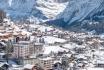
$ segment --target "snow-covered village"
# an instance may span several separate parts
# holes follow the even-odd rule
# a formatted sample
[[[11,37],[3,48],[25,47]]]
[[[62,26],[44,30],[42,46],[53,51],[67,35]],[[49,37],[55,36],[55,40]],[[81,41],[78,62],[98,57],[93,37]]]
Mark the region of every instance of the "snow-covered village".
[[[92,32],[85,32],[87,33],[82,32],[76,33],[78,32],[74,32],[63,30],[59,28],[55,28],[55,27],[44,24],[43,25],[30,23],[29,22],[22,24],[16,23],[16,24],[9,19],[7,18],[5,18],[1,24],[0,22],[0,70],[104,70],[104,35],[93,35]]]
[[[104,0],[0,0],[0,70],[104,70]]]

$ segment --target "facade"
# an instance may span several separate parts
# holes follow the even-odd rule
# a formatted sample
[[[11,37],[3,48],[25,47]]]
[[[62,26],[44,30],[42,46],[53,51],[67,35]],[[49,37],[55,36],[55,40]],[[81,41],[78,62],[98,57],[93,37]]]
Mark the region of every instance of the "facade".
[[[96,66],[94,67],[103,68],[104,68],[104,59],[100,58],[101,59],[97,59],[94,65]]]
[[[31,45],[29,49],[30,50],[30,54],[33,54],[38,55],[43,53],[43,44],[39,43],[35,43],[32,47]]]
[[[45,70],[49,70],[53,68],[54,60],[53,58],[49,57],[45,58],[39,58],[39,65]]]
[[[42,69],[47,70],[53,69],[54,61],[54,59],[50,57],[46,57],[48,58],[33,58],[23,59],[23,64],[26,65],[26,64],[37,65],[38,64]]]
[[[25,58],[27,59],[23,59],[23,63],[24,65],[29,64],[34,65],[39,63],[37,62],[39,62],[37,58]]]
[[[5,61],[6,61],[6,56],[5,58],[6,54],[7,53],[0,53],[0,62]]]
[[[20,41],[19,43],[12,45],[14,46],[13,55],[14,58],[28,58],[30,54],[29,48],[30,46],[30,42],[28,41]]]

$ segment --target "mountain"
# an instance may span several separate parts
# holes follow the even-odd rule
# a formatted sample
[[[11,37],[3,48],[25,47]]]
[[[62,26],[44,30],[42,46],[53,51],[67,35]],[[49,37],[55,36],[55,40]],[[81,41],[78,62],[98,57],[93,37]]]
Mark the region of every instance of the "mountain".
[[[59,19],[63,20],[65,24],[71,26],[69,25],[74,25],[78,23],[83,21],[84,20],[91,20],[89,19],[93,20],[97,20],[104,19],[104,0],[69,0],[69,3],[64,11],[57,16],[58,21]]]
[[[60,26],[64,28],[70,28],[70,26],[75,26],[72,28],[77,28],[77,26],[81,28],[85,28],[89,30],[92,30],[96,28],[98,32],[100,28],[96,27],[98,24],[96,25],[93,23],[94,24],[90,24],[89,25],[90,21],[95,21],[99,22],[99,25],[100,27],[104,28],[104,27],[102,27],[104,20],[103,22],[104,18],[104,0],[0,0],[0,10],[4,10],[8,15],[9,16],[10,16],[12,20],[23,20],[27,19],[38,22],[43,22],[47,21],[46,23],[55,25]],[[84,22],[87,20],[89,22]],[[92,26],[94,27],[91,27]]]
[[[42,20],[40,21],[45,20],[52,19],[56,17],[59,13],[63,11],[66,6],[66,4],[67,0],[0,0],[0,9],[4,10],[8,15],[9,16],[14,20],[19,20],[17,19],[21,20],[28,19],[30,17],[34,17],[36,21],[37,19],[37,21],[40,20],[38,21]]]
[[[64,29],[68,29],[72,31],[78,31],[76,32],[80,31],[84,31],[82,30],[87,31],[85,30],[90,31],[94,31],[99,34],[100,33],[104,33],[104,0],[69,0],[68,4],[65,10],[59,14],[55,20],[48,21],[45,23],[52,25],[53,25],[64,28]]]
[[[34,16],[35,14],[35,17],[42,18],[42,19],[46,19],[46,17],[42,14],[40,10],[36,9],[35,4],[36,6],[36,4],[35,0],[30,0],[32,1],[28,0],[0,0],[0,8],[6,12],[12,19],[25,19],[32,15]]]

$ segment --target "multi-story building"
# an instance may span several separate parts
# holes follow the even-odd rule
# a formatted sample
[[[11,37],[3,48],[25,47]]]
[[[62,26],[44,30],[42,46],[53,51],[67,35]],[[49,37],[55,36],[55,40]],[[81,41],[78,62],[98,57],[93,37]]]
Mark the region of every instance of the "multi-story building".
[[[2,52],[0,54],[0,60],[4,59],[6,55],[6,53]]]
[[[42,57],[44,58],[40,57],[42,58],[38,57],[29,58],[31,57],[23,59],[23,65],[29,64],[33,65],[37,65],[38,64],[42,69],[47,70],[53,69],[54,61],[55,61],[54,58],[48,57],[44,57],[46,58]]]
[[[19,57],[24,58],[28,58],[30,54],[29,48],[30,46],[30,42],[28,41],[19,41],[19,42],[13,45],[14,46],[13,53],[14,58],[21,58]]]
[[[19,42],[13,45],[14,46],[14,50],[13,55],[15,58],[20,58],[18,57],[25,58],[29,58],[29,56],[33,55],[37,55],[42,54],[43,50],[43,46],[42,48],[43,45],[40,43],[36,43],[28,41],[19,41]]]
[[[37,43],[33,44],[33,46],[30,46],[29,51],[30,49],[30,54],[33,54],[38,55],[43,53],[43,44],[41,43]]]
[[[23,65],[29,64],[34,65],[39,63],[37,62],[39,62],[37,58],[25,58],[27,59],[23,59]]]
[[[48,70],[52,69],[54,63],[54,59],[50,57],[45,57],[47,58],[39,58],[39,64],[44,70]]]

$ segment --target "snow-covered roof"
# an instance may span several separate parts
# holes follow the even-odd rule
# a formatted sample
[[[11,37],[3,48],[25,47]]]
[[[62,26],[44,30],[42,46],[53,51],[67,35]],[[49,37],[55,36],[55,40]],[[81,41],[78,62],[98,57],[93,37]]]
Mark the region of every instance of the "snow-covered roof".
[[[36,54],[33,54],[28,57],[30,58],[36,58]]]
[[[80,58],[87,59],[87,58],[84,54],[80,54],[75,56],[76,57],[79,59]]]
[[[4,42],[0,42],[3,46],[7,46]]]
[[[72,54],[64,54],[63,56],[71,57]]]
[[[19,43],[14,44],[15,46],[24,47],[28,47],[31,42],[29,41],[19,41]]]
[[[25,30],[22,30],[21,34],[23,35],[27,35],[30,36],[31,34],[31,33]]]
[[[85,48],[87,46],[81,45],[76,45],[77,48]]]
[[[17,65],[13,64],[12,67],[9,67],[9,70],[23,70],[23,66],[21,65]]]
[[[83,45],[78,45],[74,43],[69,43],[62,46],[67,49],[79,48],[85,48],[85,46]]]
[[[4,33],[0,33],[0,37],[1,36],[9,35],[7,33],[3,34]]]
[[[97,60],[96,63],[99,64],[104,64],[104,60]]]
[[[19,41],[20,44],[24,43],[22,44],[26,43],[29,44],[31,42],[29,41]]]
[[[12,33],[14,34],[12,35],[18,35],[19,33],[18,34],[16,31]]]
[[[63,43],[67,41],[65,39],[61,39],[56,37],[50,36],[45,36],[43,37],[45,42],[45,43],[54,44],[56,42]]]
[[[61,63],[61,60],[55,60],[54,63],[55,65],[57,63]]]
[[[97,49],[94,53],[95,55],[102,56],[104,55],[104,52],[102,51],[97,51]]]
[[[89,68],[86,70],[104,70],[104,68]]]
[[[68,49],[65,49],[58,46],[45,46],[44,49],[44,53],[42,54],[50,54],[52,52],[56,53],[66,51],[68,51]]]
[[[32,69],[34,66],[35,65],[27,64],[24,66],[24,69]]]
[[[41,31],[41,32],[45,32],[46,30],[49,31],[53,30],[53,28],[51,27],[41,26],[37,29]]]
[[[67,49],[72,49],[76,47],[72,44],[66,44],[62,46]]]
[[[4,64],[8,65],[7,62],[0,62],[0,66],[1,68]]]
[[[44,61],[48,60],[52,60],[54,58],[48,57],[44,58],[39,58],[40,60],[44,60]]]
[[[5,55],[7,53],[0,53],[0,55]]]

